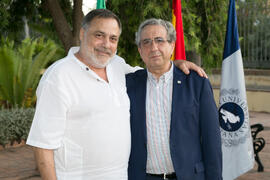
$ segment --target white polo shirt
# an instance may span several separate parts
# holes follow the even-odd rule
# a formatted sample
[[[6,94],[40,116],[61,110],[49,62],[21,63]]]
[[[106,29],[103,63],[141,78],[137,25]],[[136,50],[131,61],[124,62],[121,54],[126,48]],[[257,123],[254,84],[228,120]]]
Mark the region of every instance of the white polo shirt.
[[[126,92],[125,77],[125,73],[136,70],[125,63],[123,59],[118,56],[114,57],[106,68],[109,84],[102,79],[74,56],[79,48],[73,48],[69,51],[68,56],[58,61],[48,68],[40,82],[37,91],[37,101],[36,110],[31,129],[27,140],[27,144],[46,149],[54,149],[54,154],[57,178],[60,180],[127,180],[127,170],[130,151],[130,131],[129,110],[130,106],[129,99]]]

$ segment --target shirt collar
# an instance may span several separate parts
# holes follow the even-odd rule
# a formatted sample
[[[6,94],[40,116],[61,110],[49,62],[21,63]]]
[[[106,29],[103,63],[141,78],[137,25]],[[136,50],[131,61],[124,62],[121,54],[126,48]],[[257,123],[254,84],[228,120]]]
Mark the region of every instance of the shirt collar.
[[[78,51],[79,51],[80,47],[71,47],[68,53],[68,57],[72,60],[76,62],[76,64],[78,64],[82,70],[92,75],[92,77],[100,81],[103,81],[106,82],[101,78],[93,71],[86,65],[78,59],[75,55]],[[108,70],[109,63],[108,66],[106,67]]]
[[[68,57],[70,57],[73,61],[74,59],[76,63],[84,70],[88,70],[89,68],[74,55],[79,51],[80,47],[71,47],[68,53]]]
[[[161,77],[160,75],[159,81],[164,81],[165,83],[169,82],[167,81],[170,80],[173,75],[173,68],[174,66],[172,62],[169,63],[171,63],[171,67],[170,67],[169,71],[165,72]],[[147,68],[148,79],[153,82],[157,82],[157,80],[152,73],[148,71],[148,70]]]

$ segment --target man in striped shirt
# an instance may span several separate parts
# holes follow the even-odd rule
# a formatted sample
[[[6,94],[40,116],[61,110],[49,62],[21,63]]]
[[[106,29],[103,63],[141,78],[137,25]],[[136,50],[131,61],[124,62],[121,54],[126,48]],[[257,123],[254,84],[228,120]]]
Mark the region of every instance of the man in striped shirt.
[[[129,161],[129,180],[150,180],[167,179],[190,180],[217,180],[221,179],[222,164],[221,143],[217,110],[214,100],[212,90],[208,79],[199,76],[193,72],[187,75],[173,65],[170,59],[174,49],[176,37],[176,33],[171,23],[160,19],[149,19],[141,24],[136,35],[136,41],[140,55],[148,70],[140,70],[126,76],[127,89],[131,106],[130,110],[131,114],[131,153]]]

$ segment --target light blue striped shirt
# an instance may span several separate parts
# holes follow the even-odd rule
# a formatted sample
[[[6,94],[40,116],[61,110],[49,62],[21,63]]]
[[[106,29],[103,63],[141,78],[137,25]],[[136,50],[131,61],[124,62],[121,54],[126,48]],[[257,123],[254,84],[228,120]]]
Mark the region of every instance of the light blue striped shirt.
[[[147,71],[148,75],[147,82],[146,107],[146,115],[147,137],[147,166],[146,171],[147,173],[158,174],[174,172],[173,166],[170,153],[169,138],[170,133],[171,113],[172,96],[173,80],[173,63],[172,63],[170,70],[162,75],[159,79],[155,78],[151,72]]]

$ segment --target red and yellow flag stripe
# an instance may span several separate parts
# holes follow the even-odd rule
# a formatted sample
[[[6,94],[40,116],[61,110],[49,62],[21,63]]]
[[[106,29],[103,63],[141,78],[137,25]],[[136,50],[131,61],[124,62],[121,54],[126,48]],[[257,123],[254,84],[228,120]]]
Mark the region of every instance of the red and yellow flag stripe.
[[[176,60],[174,59],[181,60],[186,60],[185,50],[184,41],[183,25],[182,21],[181,6],[181,0],[173,0],[172,17],[172,23],[174,26],[176,30],[176,36],[177,38],[175,47],[174,52],[172,56],[172,60]]]

